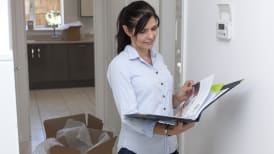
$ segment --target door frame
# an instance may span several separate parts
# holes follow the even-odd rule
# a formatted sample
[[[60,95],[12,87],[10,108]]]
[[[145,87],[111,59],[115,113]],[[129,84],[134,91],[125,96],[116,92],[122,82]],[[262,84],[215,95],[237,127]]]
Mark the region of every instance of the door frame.
[[[15,73],[16,98],[17,110],[18,123],[19,139],[20,143],[26,145],[30,147],[31,134],[30,131],[30,125],[29,102],[29,96],[28,75],[27,54],[26,45],[26,41],[24,13],[24,0],[22,1],[16,1],[12,0],[11,2],[10,0],[10,8],[12,27],[12,44],[14,61]]]

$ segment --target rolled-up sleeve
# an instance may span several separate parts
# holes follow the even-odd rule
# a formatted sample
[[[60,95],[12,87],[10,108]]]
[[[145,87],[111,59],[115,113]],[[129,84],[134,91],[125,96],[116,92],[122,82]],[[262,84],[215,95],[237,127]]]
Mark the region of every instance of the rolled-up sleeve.
[[[137,132],[146,136],[151,137],[153,136],[153,130],[155,126],[156,122],[147,120],[131,119],[126,118],[124,115],[127,114],[135,113],[139,113],[138,108],[138,104],[135,93],[130,80],[130,76],[126,66],[120,64],[116,62],[111,63],[108,68],[107,74],[107,78],[113,94],[117,109],[119,113],[121,120],[122,124]]]

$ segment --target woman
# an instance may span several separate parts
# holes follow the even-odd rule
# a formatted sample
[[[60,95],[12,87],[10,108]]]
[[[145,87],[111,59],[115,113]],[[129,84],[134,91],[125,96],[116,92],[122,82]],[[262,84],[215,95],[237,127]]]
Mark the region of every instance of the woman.
[[[182,102],[188,99],[192,93],[192,89],[193,81],[187,81],[179,91],[173,95],[173,80],[171,75],[163,61],[162,55],[152,49],[155,40],[158,33],[159,19],[152,6],[143,1],[136,1],[123,8],[119,15],[117,22],[118,31],[117,35],[118,47],[118,55],[113,59],[108,68],[107,77],[112,90],[115,101],[121,120],[121,129],[118,144],[118,154],[178,154],[177,149],[177,142],[176,135],[180,134],[193,126],[193,124],[188,124],[178,123],[175,127],[168,129],[165,125],[147,120],[128,119],[124,117],[125,114],[136,113],[167,115],[173,115],[173,109]]]

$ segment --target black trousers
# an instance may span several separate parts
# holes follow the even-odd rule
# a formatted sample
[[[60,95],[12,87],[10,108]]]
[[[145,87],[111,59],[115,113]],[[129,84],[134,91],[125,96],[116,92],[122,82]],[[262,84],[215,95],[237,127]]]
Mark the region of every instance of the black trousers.
[[[121,148],[118,153],[119,154],[136,154],[136,153],[129,150],[125,148]],[[179,154],[177,150],[174,152],[170,154]]]

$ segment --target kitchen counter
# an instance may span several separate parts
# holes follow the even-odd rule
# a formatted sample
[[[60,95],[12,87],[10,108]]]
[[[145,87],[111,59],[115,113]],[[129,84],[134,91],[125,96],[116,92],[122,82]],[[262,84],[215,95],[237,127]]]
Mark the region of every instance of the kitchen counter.
[[[86,43],[92,43],[94,42],[94,38],[92,37],[85,37],[80,40],[78,41],[69,41],[65,40],[53,39],[43,39],[31,40],[27,40],[27,44],[71,44]]]

